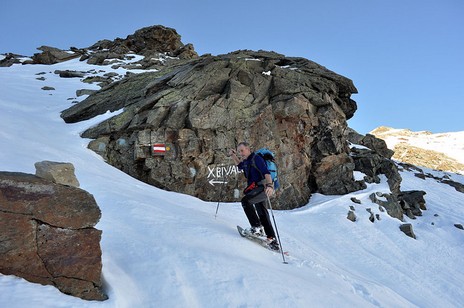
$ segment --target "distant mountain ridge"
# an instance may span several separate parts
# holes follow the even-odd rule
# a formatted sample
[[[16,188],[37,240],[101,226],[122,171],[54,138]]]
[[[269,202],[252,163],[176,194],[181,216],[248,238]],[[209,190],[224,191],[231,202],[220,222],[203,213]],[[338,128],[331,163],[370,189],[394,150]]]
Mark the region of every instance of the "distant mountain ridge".
[[[429,168],[439,170],[464,174],[464,132],[434,133],[427,131],[414,132],[408,129],[397,129],[384,126],[380,126],[369,133],[383,140],[387,143],[388,148],[393,149],[395,153],[392,158],[399,161],[415,165]]]

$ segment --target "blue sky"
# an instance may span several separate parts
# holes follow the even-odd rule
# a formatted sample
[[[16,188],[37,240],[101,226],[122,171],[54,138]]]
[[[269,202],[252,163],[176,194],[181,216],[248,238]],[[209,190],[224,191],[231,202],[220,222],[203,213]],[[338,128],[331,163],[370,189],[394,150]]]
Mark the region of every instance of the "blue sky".
[[[67,49],[72,46],[87,47],[101,39],[123,38],[142,27],[159,24],[175,28],[182,37],[183,43],[192,43],[199,54],[221,54],[240,49],[271,50],[290,56],[305,57],[353,80],[360,93],[351,96],[358,104],[358,110],[349,125],[363,134],[381,125],[437,132],[464,131],[464,17],[464,0],[353,0],[297,1],[251,0],[245,1],[195,0],[170,1],[144,0],[121,1],[117,0],[34,0],[14,1],[0,0],[0,53],[12,52],[27,55],[37,52],[36,47],[46,45]]]

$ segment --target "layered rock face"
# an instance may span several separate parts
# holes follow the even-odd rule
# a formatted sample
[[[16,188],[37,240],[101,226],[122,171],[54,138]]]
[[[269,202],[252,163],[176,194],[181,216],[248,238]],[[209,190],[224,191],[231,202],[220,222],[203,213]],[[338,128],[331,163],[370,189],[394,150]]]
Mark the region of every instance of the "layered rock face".
[[[94,228],[95,224],[99,221],[101,213],[92,195],[85,191],[75,187],[59,184],[30,174],[7,172],[0,172],[0,273],[7,275],[14,275],[24,278],[29,281],[54,286],[64,293],[90,300],[103,300],[108,299],[102,289],[101,271],[102,267],[100,243],[101,231]]]
[[[282,186],[277,195],[280,208],[293,208],[307,203],[311,193],[342,194],[361,189],[365,183],[354,181],[353,172],[355,167],[346,138],[347,119],[353,116],[357,106],[350,95],[357,92],[352,81],[304,58],[288,58],[282,55],[270,52],[237,51],[229,54],[218,56],[207,56],[170,66],[158,72],[141,74],[124,79],[90,96],[82,102],[64,111],[61,116],[68,123],[89,119],[108,110],[114,111],[124,108],[122,113],[84,132],[82,137],[96,139],[89,145],[111,164],[137,178],[162,188],[197,196],[205,200],[235,201],[233,190],[243,188],[243,176],[235,168],[227,153],[230,148],[235,148],[239,141],[248,141],[255,150],[265,146],[276,152],[280,174],[279,178]],[[166,155],[156,156],[152,155],[151,145],[158,143],[166,146]]]

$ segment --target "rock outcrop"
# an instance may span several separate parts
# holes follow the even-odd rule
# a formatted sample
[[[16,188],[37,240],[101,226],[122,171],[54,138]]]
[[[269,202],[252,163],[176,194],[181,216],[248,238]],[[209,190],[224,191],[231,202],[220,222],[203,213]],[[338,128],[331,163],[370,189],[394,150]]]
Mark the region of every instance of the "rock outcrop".
[[[383,139],[378,138],[374,135],[370,134],[363,135],[358,133],[354,130],[349,127],[346,132],[347,139],[352,143],[364,146],[370,149],[384,158],[389,159],[394,155],[394,151],[388,148],[386,143]]]
[[[193,50],[191,44],[184,45],[181,41],[181,37],[175,29],[159,25],[157,26],[145,27],[128,36],[124,39],[118,38],[113,41],[107,40],[102,40],[89,47],[90,50],[97,51],[102,51],[116,55],[122,55],[130,53],[145,55],[155,52],[169,54],[170,56],[190,59],[198,55]]]
[[[132,67],[141,69],[156,68],[158,69],[181,60],[197,58],[198,54],[196,53],[192,44],[188,44],[184,45],[181,41],[181,37],[175,29],[158,25],[156,26],[146,27],[138,30],[124,39],[118,38],[112,41],[108,40],[102,40],[84,50],[81,60],[86,60],[89,64],[104,65],[108,64],[117,65],[117,59],[125,59],[129,54],[138,55],[142,55],[143,59],[132,63],[132,66],[125,66],[128,68]]]
[[[55,183],[30,174],[7,172],[0,172],[0,273],[7,275],[16,275],[29,281],[57,287],[61,292],[89,300],[104,300],[108,298],[102,289],[101,271],[102,267],[100,246],[101,232],[94,227],[100,218],[101,213],[92,195],[85,191],[75,187]]]
[[[387,177],[387,181],[391,192],[398,194],[400,193],[400,186],[402,179],[398,171],[396,164],[391,160],[386,158],[379,154],[375,150],[369,149],[365,149],[353,147],[351,150],[351,156],[354,161],[354,170],[359,171],[365,174],[364,181],[368,183],[380,183],[379,175],[383,174]]]
[[[463,193],[464,193],[464,185],[458,182],[454,181],[446,174],[444,176],[440,177],[427,172],[424,172],[424,170],[414,165],[413,165],[406,163],[399,163],[399,166],[409,171],[415,172],[414,174],[415,176],[424,180],[427,178],[433,179],[441,183],[446,184],[453,187],[457,191]]]
[[[68,52],[54,47],[46,46],[42,46],[37,48],[39,50],[43,52],[37,53],[33,55],[32,59],[32,63],[37,64],[44,64],[48,65],[62,62],[77,58],[81,56],[81,53],[75,52]]]
[[[312,192],[321,192],[327,194],[342,194],[363,188],[365,184],[354,180],[353,173],[355,167],[345,135],[347,125],[346,120],[352,117],[357,107],[350,95],[357,92],[352,81],[304,58],[291,58],[271,52],[239,51],[217,57],[208,55],[183,63],[178,63],[158,72],[142,73],[112,84],[63,112],[61,117],[68,123],[89,119],[108,110],[113,111],[124,108],[124,112],[85,131],[82,137],[95,139],[89,146],[99,153],[111,164],[137,178],[162,188],[197,196],[205,200],[234,201],[233,188],[242,188],[243,180],[227,156],[228,149],[234,148],[239,141],[248,141],[255,149],[265,146],[276,152],[282,186],[278,193],[279,208],[292,208],[306,204]],[[164,156],[154,156],[150,146],[159,142],[168,149]]]
[[[399,170],[402,166],[398,167],[396,163],[390,159],[394,153],[387,148],[385,141],[370,134],[364,136],[349,128],[346,132],[348,141],[352,143],[351,150],[351,156],[354,161],[356,171],[363,172],[365,183],[381,183],[380,174],[385,176],[390,189],[390,193],[372,193],[369,197],[372,202],[378,204],[383,211],[384,208],[390,216],[403,221],[405,215],[414,220],[418,216],[422,216],[422,210],[426,210],[425,201],[424,196],[427,192],[417,190],[411,191],[401,191],[401,183],[402,179]]]
[[[0,55],[1,60],[0,61],[0,67],[8,67],[14,64],[20,64],[21,62],[21,60],[19,59],[25,58],[24,56],[16,54],[10,53],[8,53],[4,55],[4,58],[1,58],[2,55]]]

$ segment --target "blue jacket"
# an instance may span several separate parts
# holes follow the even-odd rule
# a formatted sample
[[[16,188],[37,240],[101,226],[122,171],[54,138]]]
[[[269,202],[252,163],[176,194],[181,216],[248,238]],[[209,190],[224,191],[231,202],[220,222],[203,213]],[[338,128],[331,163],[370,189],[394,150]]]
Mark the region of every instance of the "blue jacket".
[[[264,178],[265,174],[270,174],[265,161],[260,155],[256,155],[253,151],[247,159],[239,163],[238,166],[239,170],[243,170],[247,179],[248,186],[255,181],[258,185]],[[253,159],[256,167],[256,169],[253,165]]]

